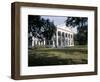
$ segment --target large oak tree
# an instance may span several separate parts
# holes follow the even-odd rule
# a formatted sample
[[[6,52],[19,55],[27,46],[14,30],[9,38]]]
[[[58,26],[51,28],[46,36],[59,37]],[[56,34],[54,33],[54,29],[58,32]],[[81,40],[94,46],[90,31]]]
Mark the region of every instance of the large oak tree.
[[[88,32],[88,18],[86,17],[67,17],[66,24],[66,26],[74,28],[76,27],[77,29],[77,34],[75,34],[75,41],[77,41],[79,45],[86,45],[87,44]]]
[[[56,27],[53,22],[48,19],[45,19],[38,15],[29,15],[28,18],[28,33],[32,32],[32,35],[35,37],[39,38],[41,41],[44,37],[46,40],[50,40],[52,38],[56,31]]]

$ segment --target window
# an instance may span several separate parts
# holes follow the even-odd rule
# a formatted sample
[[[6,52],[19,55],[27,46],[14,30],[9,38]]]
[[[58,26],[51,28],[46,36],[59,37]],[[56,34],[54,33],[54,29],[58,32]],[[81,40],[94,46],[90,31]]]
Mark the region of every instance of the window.
[[[72,39],[72,34],[71,37]]]
[[[61,32],[59,30],[58,32],[58,36],[61,36]]]
[[[70,34],[68,36],[70,39]]]
[[[68,36],[66,32],[66,38]]]

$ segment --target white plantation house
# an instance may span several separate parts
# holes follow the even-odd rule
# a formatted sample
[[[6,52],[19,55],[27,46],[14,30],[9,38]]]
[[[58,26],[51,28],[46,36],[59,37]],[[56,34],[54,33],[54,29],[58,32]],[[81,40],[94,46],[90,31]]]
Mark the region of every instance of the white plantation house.
[[[37,37],[36,39],[33,35],[32,37],[32,33],[29,34],[29,38],[31,35],[31,42],[28,43],[29,48],[31,48],[35,46],[43,46],[53,48],[58,47],[56,48],[61,48],[65,47],[74,46],[74,32],[70,29],[72,28],[67,27],[64,25],[59,25],[58,24],[56,33],[52,38],[52,39],[48,41],[47,40],[46,41],[44,37],[43,41],[40,41]]]

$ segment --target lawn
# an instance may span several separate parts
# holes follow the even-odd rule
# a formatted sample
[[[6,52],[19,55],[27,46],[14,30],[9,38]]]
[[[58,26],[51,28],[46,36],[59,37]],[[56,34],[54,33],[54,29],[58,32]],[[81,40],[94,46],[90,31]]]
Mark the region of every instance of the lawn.
[[[28,52],[28,66],[40,66],[55,65],[65,65],[80,64],[87,64],[87,56],[88,58],[87,53],[87,46],[73,46],[75,47],[60,48],[38,48],[34,49],[33,47],[33,49],[29,49]]]

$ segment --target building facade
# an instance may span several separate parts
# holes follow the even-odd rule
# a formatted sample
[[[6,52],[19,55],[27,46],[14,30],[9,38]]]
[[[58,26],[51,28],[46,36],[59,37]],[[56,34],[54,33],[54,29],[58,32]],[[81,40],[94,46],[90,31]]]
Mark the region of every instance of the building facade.
[[[56,33],[52,38],[52,39],[47,41],[46,39],[45,41],[45,37],[42,41],[39,39],[34,37],[34,35],[33,37],[31,33],[29,36],[31,36],[30,39],[30,41],[28,45],[30,48],[36,46],[41,46],[53,48],[62,48],[72,46],[74,46],[74,33],[70,28],[65,26],[66,25],[58,25],[57,28]]]

